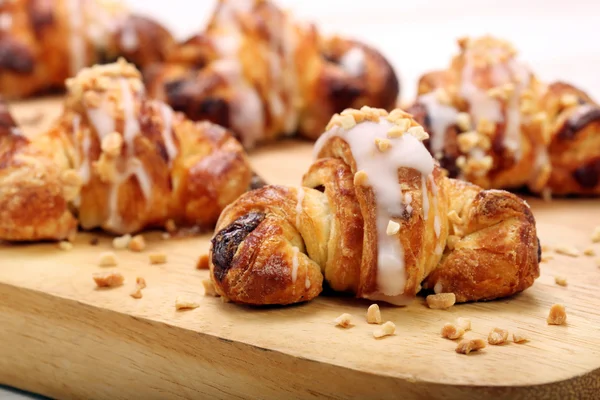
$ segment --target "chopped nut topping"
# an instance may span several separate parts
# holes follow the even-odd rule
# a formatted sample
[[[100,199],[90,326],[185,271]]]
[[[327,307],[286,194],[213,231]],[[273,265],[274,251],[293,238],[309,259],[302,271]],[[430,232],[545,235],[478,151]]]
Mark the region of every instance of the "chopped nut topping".
[[[208,254],[202,254],[199,258],[197,262],[196,268],[199,269],[209,269],[209,258]]]
[[[394,125],[389,131],[388,129],[387,136],[389,138],[398,138],[402,136],[406,131],[399,126],[398,125]]]
[[[101,149],[107,156],[112,157],[116,157],[120,155],[123,143],[123,139],[121,135],[116,132],[112,132],[103,138],[101,144]]]
[[[476,130],[481,133],[488,136],[492,136],[495,132],[496,128],[496,124],[484,118],[480,118],[477,124]]]
[[[462,219],[455,210],[451,210],[447,215],[449,221],[454,224],[457,225],[461,225],[463,224],[463,220]]]
[[[382,319],[380,309],[378,305],[377,304],[373,304],[368,308],[367,313],[367,322],[370,324],[380,324],[382,323]]]
[[[163,264],[167,262],[167,256],[166,254],[161,252],[162,253],[151,253],[149,254],[149,258],[150,264]]]
[[[490,97],[495,99],[502,100],[507,100],[507,94],[505,90],[500,86],[497,86],[487,90],[486,94]]]
[[[580,251],[575,247],[571,245],[560,245],[562,246],[557,246],[555,250],[556,253],[573,257],[579,257],[580,255]]]
[[[450,105],[451,103],[451,99],[447,91],[442,88],[437,88],[435,92],[436,99],[440,104],[445,105]]]
[[[72,249],[73,248],[73,244],[71,242],[67,241],[60,241],[58,244],[58,248],[64,251],[68,251]]]
[[[146,246],[146,244],[143,236],[141,235],[137,235],[132,238],[128,244],[128,248],[132,251],[139,252],[144,250]]]
[[[521,344],[525,343],[529,341],[529,338],[523,334],[521,333],[513,333],[513,342],[516,343]]]
[[[596,254],[595,250],[591,247],[587,247],[589,248],[584,249],[583,254],[587,256],[595,256]]]
[[[99,256],[98,265],[103,267],[116,266],[117,264],[117,258],[114,252],[110,251],[106,251],[108,252],[101,252]]]
[[[413,126],[407,130],[407,134],[409,134],[421,141],[428,139],[429,137],[428,133],[424,131],[423,127],[419,126]]]
[[[386,231],[386,233],[389,237],[390,236],[396,235],[399,231],[400,227],[400,224],[394,221],[390,220],[388,223]]]
[[[456,319],[456,324],[457,326],[465,331],[471,330],[471,320],[468,318],[464,318],[460,317]]]
[[[200,304],[197,302],[179,295],[176,299],[175,306],[176,306],[176,310],[188,310],[198,308]]]
[[[555,283],[558,285],[563,286],[567,286],[567,281],[566,277],[560,276],[555,276]]]
[[[465,169],[466,165],[466,157],[462,155],[458,157],[457,156],[456,162],[456,166],[457,166],[461,169]]]
[[[334,322],[336,323],[336,326],[339,326],[343,328],[347,328],[351,326],[352,324],[351,319],[351,315],[347,313],[345,313],[339,316],[340,317],[335,318]]]
[[[469,114],[465,112],[461,112],[457,114],[456,123],[461,131],[464,132],[470,130],[472,126],[472,122],[471,119],[470,114]]]
[[[464,340],[459,343],[455,351],[460,354],[468,354],[472,352],[480,350],[486,347],[486,342],[482,339],[472,339],[470,340]]]
[[[125,234],[125,235],[118,237],[113,238],[112,244],[113,248],[118,249],[123,249],[127,248],[132,238],[130,234]]]
[[[124,281],[124,277],[121,273],[117,272],[109,272],[105,273],[97,273],[93,274],[93,278],[98,288],[99,287],[114,287],[122,285]]]
[[[375,141],[375,143],[377,147],[380,152],[385,152],[391,148],[391,142],[387,139],[376,138]]]
[[[461,328],[451,323],[446,323],[443,327],[441,331],[441,335],[443,338],[447,338],[453,340],[457,339],[462,338],[465,332],[464,329]]]
[[[495,328],[489,333],[488,338],[488,343],[492,345],[498,345],[506,343],[508,339],[508,331],[503,329],[497,328]]]
[[[73,201],[79,194],[81,190],[83,183],[78,173],[74,169],[70,169],[62,172],[61,177],[62,186],[64,197],[66,201]]]
[[[456,297],[454,293],[438,293],[440,294],[428,295],[426,299],[427,305],[432,309],[446,309],[454,305],[456,301]]]
[[[566,312],[564,305],[560,304],[554,304],[550,309],[549,314],[547,318],[547,323],[550,325],[563,325],[566,321],[567,317]]]
[[[473,148],[479,148],[483,150],[488,150],[491,146],[491,142],[488,136],[483,135],[476,131],[470,131],[459,134],[457,137],[457,140],[459,148],[461,152],[466,153],[470,152]]]
[[[596,226],[598,227],[595,227],[591,237],[592,242],[595,243],[599,243],[600,241],[600,226]]]
[[[359,172],[358,170],[354,176],[354,185],[357,186],[367,186],[368,184],[368,174],[364,171],[360,170]]]
[[[395,126],[389,131],[388,132],[388,137],[390,137],[390,133],[392,129],[396,128],[402,133],[399,133],[397,137],[403,136],[401,135],[407,132],[407,131],[411,126],[413,122],[413,120],[409,118],[403,117],[398,117],[398,118],[392,121],[393,122]]]
[[[176,232],[177,228],[175,221],[172,219],[168,219],[165,224],[165,228],[167,232],[172,233]]]
[[[204,295],[207,296],[218,297],[214,284],[210,279],[203,279],[202,282],[204,289]]]
[[[343,129],[348,130],[352,128],[356,125],[356,122],[352,115],[343,115],[338,117],[338,119]]]
[[[382,324],[380,329],[378,329],[373,332],[373,336],[376,338],[380,338],[393,335],[395,332],[396,327],[394,323],[390,321],[386,321],[383,325]]]

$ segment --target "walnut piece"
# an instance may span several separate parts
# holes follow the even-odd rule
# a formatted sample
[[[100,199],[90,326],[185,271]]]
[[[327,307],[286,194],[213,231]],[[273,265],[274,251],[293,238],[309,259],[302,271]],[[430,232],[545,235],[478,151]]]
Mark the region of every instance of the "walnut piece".
[[[549,314],[547,318],[548,325],[561,325],[565,324],[567,318],[565,306],[561,304],[554,304],[550,309]]]
[[[454,293],[438,293],[440,294],[428,295],[426,299],[427,305],[432,309],[445,309],[449,308],[455,304],[456,298]]]
[[[387,321],[382,325],[380,329],[378,329],[373,332],[373,336],[378,339],[386,336],[390,336],[394,334],[395,332],[396,327],[394,323],[390,321]]]
[[[442,327],[441,334],[442,338],[447,338],[453,340],[457,339],[462,338],[465,332],[465,330],[452,323],[447,323]]]
[[[367,313],[367,322],[370,324],[380,324],[382,323],[382,319],[380,309],[378,305],[377,304],[373,304],[368,308]]]
[[[578,257],[580,256],[580,252],[575,246],[569,245],[561,245],[556,247],[555,252],[559,254],[565,255],[573,257]]]
[[[358,170],[354,176],[354,185],[357,186],[367,186],[368,184],[368,175],[365,171],[361,170],[359,172]]]
[[[146,288],[146,282],[144,278],[142,277],[137,277],[136,280],[136,287],[134,291],[130,293],[130,296],[136,299],[139,299],[143,297],[142,293],[142,289]]]
[[[190,299],[186,298],[182,296],[178,296],[176,299],[175,306],[176,306],[176,310],[187,310],[194,309],[199,307],[199,303]]]
[[[73,244],[71,242],[67,241],[61,241],[58,243],[58,247],[60,250],[67,251],[71,250],[73,248]]]
[[[120,250],[123,249],[127,248],[132,238],[133,237],[129,234],[125,234],[125,235],[113,238],[112,243],[113,248]]]
[[[488,343],[492,345],[500,345],[506,343],[508,339],[509,332],[506,330],[498,328],[495,328],[489,333],[488,338]]]
[[[457,114],[456,123],[461,131],[465,132],[470,130],[472,125],[470,114],[469,114],[465,112],[461,112]]]
[[[392,145],[389,139],[385,139],[377,138],[375,140],[375,144],[378,150],[383,153],[384,152],[388,151],[392,146]]]
[[[460,317],[456,319],[456,324],[457,326],[465,331],[467,331],[471,330],[471,320],[468,318],[464,318]]]
[[[395,235],[399,232],[400,226],[400,224],[394,221],[390,220],[388,223],[386,230],[386,234],[389,236],[391,236]]]
[[[486,347],[486,342],[482,339],[471,339],[469,340],[464,340],[460,342],[457,346],[455,350],[458,353],[467,355],[471,352],[477,351],[482,349]]]
[[[149,260],[150,264],[163,264],[167,262],[167,257],[166,253],[160,252],[158,253],[150,253],[149,256]]]
[[[335,325],[344,328],[348,328],[348,327],[352,326],[351,315],[347,313],[343,313],[343,314],[334,319]]]
[[[201,281],[204,288],[204,295],[207,296],[218,297],[215,287],[213,283],[210,279],[205,279]]]
[[[525,343],[529,341],[529,338],[525,335],[521,333],[513,333],[513,342],[516,343],[521,344]]]
[[[118,262],[115,253],[111,251],[108,251],[100,253],[98,261],[98,265],[103,267],[116,266]]]
[[[146,246],[145,240],[143,236],[141,235],[137,235],[133,237],[132,237],[131,241],[128,243],[128,247],[131,251],[140,252],[144,250]]]
[[[567,285],[567,278],[563,276],[555,276],[555,283],[560,286],[566,287]]]
[[[121,273],[117,272],[109,272],[105,273],[96,273],[92,276],[98,288],[99,287],[114,287],[122,285],[124,281],[124,277]]]
[[[197,262],[196,268],[199,269],[209,269],[209,258],[208,254],[202,254],[199,258]]]

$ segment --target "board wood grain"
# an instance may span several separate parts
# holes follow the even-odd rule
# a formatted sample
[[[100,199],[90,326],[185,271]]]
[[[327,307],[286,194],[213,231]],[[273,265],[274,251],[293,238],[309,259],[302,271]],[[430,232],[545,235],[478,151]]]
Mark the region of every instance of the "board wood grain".
[[[600,272],[594,257],[554,255],[554,259],[542,264],[542,274],[531,289],[505,300],[458,305],[448,310],[429,310],[421,298],[409,307],[397,308],[381,304],[383,319],[392,321],[397,325],[396,335],[377,340],[371,334],[377,327],[366,323],[365,316],[369,302],[338,296],[324,296],[305,304],[289,307],[250,308],[223,302],[218,298],[204,296],[201,282],[209,272],[195,269],[197,258],[208,251],[210,234],[164,240],[160,232],[147,232],[147,248],[142,252],[118,251],[119,265],[114,268],[125,275],[125,285],[111,289],[96,289],[91,274],[111,269],[97,266],[98,255],[111,249],[111,238],[99,232],[80,233],[71,251],[62,251],[53,243],[12,245],[0,244],[0,383],[58,398],[311,398],[434,398],[447,399],[492,396],[496,398],[592,398],[600,392],[600,299],[598,295]],[[590,234],[600,221],[600,202],[594,198],[547,201],[529,198],[543,245],[571,244],[582,250],[592,246],[600,256],[600,244],[591,245]],[[289,140],[251,152],[251,160],[258,173],[271,183],[297,184],[311,161],[311,143]],[[494,326],[527,334],[530,343],[486,347],[482,352],[466,356],[454,353],[456,342],[440,338],[441,325],[458,317],[471,318],[473,329],[465,337],[484,339]],[[46,99],[35,106],[14,104],[18,120],[42,109],[43,121],[24,128],[33,133],[59,113],[58,102]],[[566,326],[547,326],[547,313],[553,303],[564,303],[569,318]],[[194,310],[177,311],[174,306],[177,295],[197,300],[201,306]],[[349,329],[335,328],[333,319],[343,313],[352,313],[355,325]],[[138,276],[144,277],[148,285],[139,301],[129,296]],[[167,264],[149,265],[148,253],[162,250],[169,256]],[[556,275],[566,276],[569,285],[564,288],[553,283]],[[90,245],[91,238],[98,238],[98,245]]]

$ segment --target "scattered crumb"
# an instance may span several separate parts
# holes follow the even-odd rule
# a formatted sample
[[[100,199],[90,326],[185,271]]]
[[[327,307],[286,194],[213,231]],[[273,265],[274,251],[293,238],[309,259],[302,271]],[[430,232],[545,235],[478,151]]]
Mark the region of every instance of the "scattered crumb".
[[[161,252],[162,253],[151,253],[149,254],[149,258],[150,264],[163,264],[167,262],[167,256],[166,254]]]
[[[224,303],[229,303],[231,300],[225,296],[220,296],[221,302]]]
[[[136,285],[141,289],[143,289],[147,287],[145,279],[142,277],[137,277],[136,280]]]
[[[129,234],[125,234],[125,235],[113,238],[112,244],[113,248],[120,250],[125,249],[127,248],[132,238],[133,237]]]
[[[124,277],[121,273],[117,272],[109,272],[105,273],[97,273],[93,274],[93,278],[98,288],[99,287],[114,287],[122,285],[124,281]]]
[[[432,309],[447,309],[455,304],[456,298],[454,293],[438,293],[440,294],[428,295],[426,299],[427,305]]]
[[[595,250],[591,247],[587,247],[589,248],[584,249],[583,254],[587,256],[595,256],[596,254]]]
[[[468,354],[471,352],[477,351],[486,347],[486,342],[482,339],[472,339],[470,340],[464,340],[459,343],[455,350],[458,354]]]
[[[340,317],[335,318],[334,322],[336,323],[336,326],[339,326],[343,328],[347,328],[351,326],[352,324],[351,319],[351,315],[347,313],[345,313],[339,316]]]
[[[204,279],[202,282],[204,288],[204,292],[205,296],[209,296],[218,297],[214,284],[210,279]]]
[[[555,258],[551,255],[547,254],[543,254],[541,258],[541,262],[545,262],[544,263],[554,259]]]
[[[555,283],[560,286],[567,286],[567,278],[563,276],[555,276]]]
[[[136,252],[140,252],[144,250],[146,246],[145,240],[143,236],[141,235],[136,235],[129,241],[128,246],[129,249]]]
[[[171,238],[171,235],[168,233],[167,232],[163,232],[161,235],[161,237],[163,240],[167,240]]]
[[[394,323],[390,321],[387,321],[382,325],[380,329],[378,329],[373,332],[373,336],[376,338],[380,338],[393,335],[395,332],[396,327]]]
[[[382,322],[381,314],[379,306],[376,304],[372,304],[372,305],[368,307],[367,314],[367,322],[370,324],[381,324]]]
[[[209,269],[209,258],[207,254],[204,254],[200,256],[197,262],[196,268],[199,269]]]
[[[67,251],[71,250],[73,248],[73,244],[71,242],[67,241],[60,241],[58,244],[58,248],[62,250]]]
[[[513,342],[516,343],[521,344],[525,343],[529,341],[529,338],[523,334],[521,333],[513,333]]]
[[[142,293],[142,289],[146,288],[146,282],[144,278],[142,277],[137,277],[136,280],[136,286],[135,290],[131,293],[130,292],[130,296],[136,299],[139,299],[143,297]]]
[[[165,224],[165,228],[168,233],[172,233],[176,232],[177,228],[176,224],[173,219],[168,219]]]
[[[580,256],[580,252],[575,246],[569,245],[560,245],[562,246],[557,246],[555,250],[556,253],[573,257],[578,257]]]
[[[509,332],[506,330],[498,328],[495,328],[489,333],[488,338],[488,343],[492,345],[500,345],[506,343],[508,339]]]
[[[543,252],[548,252],[553,250],[553,249],[550,245],[544,244],[543,244],[541,248]]]
[[[467,331],[471,330],[471,320],[468,318],[464,318],[460,317],[456,319],[456,324],[457,326],[465,331]]]
[[[465,330],[451,323],[447,323],[442,327],[441,334],[442,338],[447,338],[453,340],[457,339],[462,338],[465,332]]]
[[[185,310],[194,309],[199,307],[199,303],[195,301],[185,298],[179,295],[176,299],[176,310]]]
[[[98,245],[99,241],[100,240],[96,237],[91,238],[89,244],[93,246],[94,246]]]
[[[105,251],[107,252],[101,252],[99,256],[98,265],[103,267],[116,266],[118,262],[117,263],[117,258],[114,252],[110,251]]]
[[[567,318],[566,311],[564,305],[560,304],[554,304],[550,309],[549,314],[547,318],[547,323],[550,325],[561,325],[565,324]]]
[[[592,234],[591,239],[593,243],[600,243],[600,225],[596,227],[595,227]]]
[[[136,287],[135,290],[130,293],[130,296],[135,299],[141,299],[143,296],[141,289],[138,287]]]

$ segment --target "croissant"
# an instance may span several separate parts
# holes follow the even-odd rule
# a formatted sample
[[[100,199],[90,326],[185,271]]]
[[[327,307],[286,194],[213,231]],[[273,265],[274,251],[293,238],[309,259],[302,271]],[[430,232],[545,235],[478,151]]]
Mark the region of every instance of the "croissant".
[[[389,113],[381,109],[363,108],[359,110],[346,110],[332,118],[327,131],[316,143],[314,162],[305,175],[301,187],[268,185],[246,193],[223,210],[212,238],[209,259],[211,278],[218,294],[235,302],[256,305],[297,303],[315,298],[326,284],[335,291],[352,293],[357,297],[399,305],[409,304],[421,289],[454,293],[458,302],[489,300],[514,294],[530,287],[539,275],[540,248],[534,218],[527,204],[515,195],[502,190],[484,190],[470,183],[449,178],[431,156],[422,142],[428,136],[409,114],[397,109]]]
[[[399,91],[398,80],[391,66],[381,54],[365,44],[342,38],[321,36],[313,25],[299,23],[268,0],[250,0],[242,2],[230,0],[220,0],[205,31],[187,40],[169,55],[168,60],[144,69],[145,81],[151,95],[164,101],[194,120],[207,119],[232,129],[245,147],[249,148],[258,143],[297,133],[306,138],[313,140],[319,136],[333,114],[349,107],[357,108],[366,105],[390,109],[394,107]]]
[[[565,83],[546,84],[539,81],[531,70],[517,58],[517,52],[510,43],[486,35],[480,38],[459,40],[460,52],[452,61],[448,69],[425,74],[419,81],[418,96],[415,102],[408,110],[432,135],[425,145],[451,176],[467,180],[485,188],[517,189],[527,187],[532,193],[552,194],[600,194],[600,107],[582,91]]]
[[[248,160],[240,144],[223,128],[208,122],[192,122],[163,103],[146,98],[139,70],[121,59],[116,63],[83,69],[76,77],[68,80],[64,111],[53,128],[30,139],[22,135],[4,106],[0,109],[0,239],[16,241],[58,240],[72,237],[79,225],[84,229],[100,228],[115,234],[132,233],[152,226],[163,226],[170,219],[180,226],[197,226],[201,228],[212,228],[223,208],[248,189],[252,178]]]
[[[174,40],[166,29],[150,19],[130,13],[119,0],[13,0],[0,2],[0,94],[7,98],[22,98],[53,89],[62,89],[66,78],[74,76],[82,67],[113,61],[122,56],[140,67],[163,60],[174,45]]]

